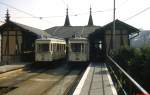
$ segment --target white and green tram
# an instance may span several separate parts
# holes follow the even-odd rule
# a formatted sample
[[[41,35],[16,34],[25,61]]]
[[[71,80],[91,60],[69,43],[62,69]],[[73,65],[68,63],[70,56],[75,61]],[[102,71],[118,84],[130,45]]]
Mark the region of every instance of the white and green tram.
[[[71,40],[70,38],[68,42],[69,46],[68,59],[68,60],[70,63],[73,62],[79,62],[77,63],[84,62],[88,62],[89,60],[89,42],[87,38],[71,38]]]
[[[66,57],[66,41],[64,39],[52,38],[39,38],[41,39],[37,39],[35,43],[35,61],[36,63],[40,62],[38,63],[43,62],[50,62],[62,59]]]

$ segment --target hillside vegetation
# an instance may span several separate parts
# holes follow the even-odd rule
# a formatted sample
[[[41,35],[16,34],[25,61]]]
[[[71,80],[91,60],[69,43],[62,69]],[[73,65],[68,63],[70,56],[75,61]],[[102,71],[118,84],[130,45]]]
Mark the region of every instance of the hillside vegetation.
[[[134,79],[148,91],[150,92],[150,47],[136,48],[130,48],[124,47],[116,51],[114,51],[113,56],[113,57],[118,64],[131,75]]]

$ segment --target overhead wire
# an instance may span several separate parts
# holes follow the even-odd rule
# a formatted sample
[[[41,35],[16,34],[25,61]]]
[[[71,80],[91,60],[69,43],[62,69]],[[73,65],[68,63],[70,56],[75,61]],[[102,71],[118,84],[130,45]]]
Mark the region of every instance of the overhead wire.
[[[135,14],[131,16],[124,20],[122,21],[126,21],[131,19],[141,14],[150,9],[150,6],[146,8],[139,12],[138,12]],[[121,7],[126,4],[129,0],[126,0],[120,4],[116,9],[118,10],[116,11],[120,10]]]
[[[122,2],[117,8],[118,9],[119,9],[129,1],[130,0],[126,0]]]
[[[14,18],[37,18],[37,19],[45,21],[49,23],[54,24],[50,21],[44,20],[46,18],[50,18],[61,17],[65,17],[65,15],[63,16],[49,16],[45,17],[43,16],[44,17],[40,16],[36,16],[32,14],[25,11],[19,9],[11,5],[1,2],[0,3],[1,4],[7,6],[18,11],[30,16],[31,17],[11,17]],[[92,14],[96,14],[100,12],[106,12],[114,10],[112,9],[105,9],[107,10],[103,10],[93,11]],[[77,16],[89,14],[89,12],[86,12],[82,13],[70,14],[70,16]],[[64,1],[66,0],[61,0],[63,4],[69,8],[70,9],[68,4]],[[93,0],[89,0],[90,4],[92,1]]]
[[[47,18],[54,18],[61,17],[65,17],[65,15],[62,15],[58,16],[47,16],[43,17],[45,16],[41,17],[43,16],[39,17],[11,17],[14,18],[38,18],[42,19]],[[100,12],[106,12],[113,11],[113,9],[105,9],[107,10],[102,10],[94,11],[91,13],[96,14]],[[84,12],[82,13],[71,14],[68,16],[75,16],[86,15],[90,13],[88,12]],[[6,17],[1,17],[4,18]]]
[[[92,12],[93,13],[104,12],[114,11],[112,10],[114,9],[108,9],[104,10],[100,10]]]
[[[125,21],[129,20],[141,14],[150,9],[150,6],[137,13],[132,16],[131,16],[124,20]]]
[[[128,0],[126,0],[122,2],[117,7],[115,3],[115,12],[118,12],[124,4],[125,5],[128,2]],[[114,9],[108,9],[107,11],[113,11]],[[116,3],[116,2],[115,2]],[[116,14],[115,15],[116,15]]]
[[[12,17],[15,18],[36,18],[41,20],[45,18],[50,18],[61,17],[65,17],[63,16],[50,16],[44,17],[40,16],[36,16],[32,14],[19,9],[11,5],[1,2],[0,3],[1,4],[7,6],[14,9],[27,15],[32,16],[30,17]],[[106,10],[101,10],[91,12],[94,13],[94,14],[100,12],[112,11],[114,9],[108,9]],[[80,13],[74,14],[70,14],[70,16],[76,16],[88,14],[88,12],[84,13]],[[68,4],[63,0],[61,0],[65,6],[66,6],[70,9]],[[90,1],[91,3],[91,0]]]
[[[14,7],[8,4],[1,2],[0,3],[1,4],[14,9],[19,11],[25,14],[33,17],[38,18],[38,17],[34,15],[24,11]]]
[[[32,14],[19,9],[11,5],[1,2],[0,3],[0,4],[4,5],[10,8],[12,8],[27,15],[31,16],[33,18],[39,18],[37,19],[45,21],[52,24],[54,23],[51,22],[43,19],[43,17],[38,17]]]

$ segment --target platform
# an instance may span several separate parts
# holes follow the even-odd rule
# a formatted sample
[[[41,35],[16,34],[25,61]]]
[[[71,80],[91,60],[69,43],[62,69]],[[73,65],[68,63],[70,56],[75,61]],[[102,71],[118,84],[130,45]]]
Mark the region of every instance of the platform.
[[[74,95],[118,95],[111,79],[110,75],[106,66],[105,63],[91,63],[87,68],[83,76],[73,94]]]
[[[0,66],[0,74],[3,73],[14,70],[22,68],[30,64],[28,63],[22,63],[20,64],[14,64],[4,65]]]

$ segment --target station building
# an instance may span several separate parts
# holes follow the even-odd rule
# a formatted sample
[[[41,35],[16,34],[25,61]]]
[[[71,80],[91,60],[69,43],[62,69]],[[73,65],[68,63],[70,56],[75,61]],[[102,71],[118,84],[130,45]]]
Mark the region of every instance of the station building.
[[[118,49],[123,46],[130,46],[129,35],[139,32],[140,31],[136,28],[121,21],[117,19],[116,21],[115,19],[115,27],[116,33],[115,31],[115,35],[113,38],[113,22],[111,22],[103,26],[95,26],[93,23],[92,12],[90,7],[90,13],[88,23],[86,26],[71,26],[68,13],[68,9],[67,9],[65,22],[63,26],[57,26],[44,30],[47,31],[50,35],[59,37],[67,39],[75,37],[81,37],[88,38],[90,43],[90,59],[92,60],[103,59],[107,53],[111,52],[111,50]]]
[[[6,23],[4,23],[1,27],[0,25],[1,43],[1,61],[4,63],[12,63],[28,61],[32,62],[34,59],[35,40],[43,36],[50,36],[48,37],[54,36],[66,39],[66,42],[69,38],[80,37],[88,38],[90,43],[90,58],[92,61],[96,60],[100,60],[104,58],[106,54],[110,52],[111,50],[118,49],[123,46],[130,46],[129,35],[130,35],[139,31],[138,29],[119,20],[115,20],[116,28],[115,36],[113,38],[113,22],[109,22],[111,23],[104,25],[106,26],[95,26],[93,23],[92,12],[90,7],[90,13],[88,23],[86,26],[72,26],[70,23],[68,12],[68,8],[66,14],[65,22],[63,26],[57,26],[44,30],[42,30],[25,25],[11,21],[7,10],[6,19]]]
[[[8,11],[7,11],[5,23],[1,26],[0,25],[1,42],[1,59],[2,63],[7,64],[17,63],[22,62],[30,62],[34,61],[34,56],[35,44],[34,44],[36,39],[39,38],[41,38],[43,36],[47,36],[46,32],[42,30],[25,25],[11,21],[10,18]]]

